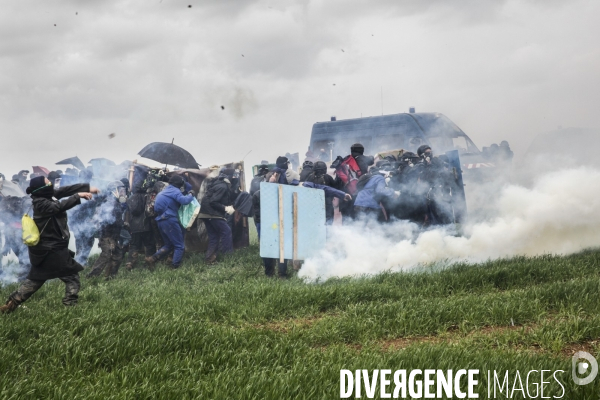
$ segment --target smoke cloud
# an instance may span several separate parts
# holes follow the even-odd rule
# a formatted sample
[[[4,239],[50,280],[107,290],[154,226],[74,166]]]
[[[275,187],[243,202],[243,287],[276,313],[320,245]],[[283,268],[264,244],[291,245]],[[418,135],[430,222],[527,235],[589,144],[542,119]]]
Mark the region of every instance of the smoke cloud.
[[[494,203],[495,215],[485,220],[471,223],[463,227],[463,235],[459,236],[447,229],[440,228],[420,232],[416,225],[402,221],[384,225],[379,225],[371,221],[360,221],[350,226],[333,226],[327,247],[316,256],[307,260],[299,273],[300,277],[310,280],[325,279],[333,277],[371,275],[387,271],[427,270],[432,264],[448,264],[459,261],[475,263],[493,259],[522,255],[529,256],[544,254],[569,254],[600,245],[600,186],[591,184],[600,181],[600,170],[587,167],[549,172],[536,180],[531,188],[511,184],[504,186],[498,194],[486,196]]]

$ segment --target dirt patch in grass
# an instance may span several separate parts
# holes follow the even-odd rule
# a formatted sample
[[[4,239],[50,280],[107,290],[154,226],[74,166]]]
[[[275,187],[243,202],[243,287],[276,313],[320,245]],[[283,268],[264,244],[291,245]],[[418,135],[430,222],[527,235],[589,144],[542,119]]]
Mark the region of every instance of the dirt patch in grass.
[[[597,355],[600,348],[600,337],[595,339],[589,340],[577,343],[569,344],[564,347],[561,351],[561,354],[567,357],[572,357],[576,352],[580,351],[584,351],[589,353],[595,356]]]
[[[497,326],[486,326],[466,332],[461,330],[457,325],[450,326],[445,332],[438,334],[418,336],[401,337],[379,340],[371,343],[385,351],[396,351],[405,349],[412,346],[427,344],[435,345],[440,344],[453,345],[463,341],[477,343],[478,338],[485,340],[513,332],[517,332],[524,339],[542,326],[542,323],[532,323],[523,325]],[[296,329],[309,329],[315,324],[329,317],[335,317],[335,314],[321,314],[321,315],[270,322],[263,324],[251,325],[255,328],[269,330],[285,334],[289,333]],[[565,357],[571,357],[576,351],[585,351],[592,354],[597,354],[600,349],[600,337],[592,340],[566,344],[560,349],[559,354]],[[506,347],[511,349],[539,353],[556,353],[556,350],[544,348],[538,344],[520,340],[517,342],[507,343]],[[360,343],[345,343],[345,347],[360,352],[366,344]],[[557,323],[566,319],[562,317],[554,317],[546,318],[545,323]],[[315,348],[325,352],[331,345],[315,346]],[[489,345],[495,348],[496,345]]]
[[[392,351],[402,349],[418,344],[434,344],[446,342],[450,342],[450,340],[437,336],[421,336],[419,337],[408,337],[391,339],[380,342],[381,349]]]

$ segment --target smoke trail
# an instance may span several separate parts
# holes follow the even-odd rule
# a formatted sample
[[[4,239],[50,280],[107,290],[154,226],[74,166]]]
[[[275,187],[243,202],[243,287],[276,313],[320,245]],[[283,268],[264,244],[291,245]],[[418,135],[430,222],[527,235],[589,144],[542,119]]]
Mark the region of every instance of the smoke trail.
[[[30,213],[31,199],[27,197],[23,198],[14,196],[7,196],[0,199],[0,287],[7,284],[13,283],[21,279],[27,274],[29,267],[29,258],[27,246],[22,241],[21,218],[26,211]]]
[[[426,264],[441,262],[464,261],[475,263],[491,259],[521,255],[531,256],[543,254],[570,254],[587,248],[600,246],[600,184],[600,170],[583,167],[553,172],[540,177],[530,189],[514,185],[505,186],[499,193],[489,193],[488,198],[495,201],[496,216],[485,221],[466,225],[462,236],[457,236],[442,228],[419,232],[416,225],[401,221],[381,226],[371,223],[366,224],[358,222],[352,226],[334,227],[326,248],[316,256],[307,260],[298,275],[311,280],[379,273],[387,270],[396,271],[413,269]]]

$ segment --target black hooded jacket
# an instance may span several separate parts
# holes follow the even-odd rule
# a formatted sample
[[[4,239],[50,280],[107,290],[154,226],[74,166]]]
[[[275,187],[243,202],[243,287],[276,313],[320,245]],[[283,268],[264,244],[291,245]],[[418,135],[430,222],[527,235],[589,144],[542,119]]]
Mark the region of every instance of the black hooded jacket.
[[[89,184],[77,184],[69,186],[62,187],[54,191],[54,198],[66,200],[61,201],[33,195],[33,218],[40,232],[40,242],[35,246],[29,247],[29,253],[32,267],[27,278],[33,280],[46,280],[71,275],[83,270],[83,267],[73,260],[73,253],[68,250],[70,235],[69,229],[67,224],[68,220],[66,211],[80,204],[80,198],[76,193],[89,192],[90,188]]]
[[[85,192],[89,192],[90,188],[89,184],[76,184],[74,185],[62,187],[54,191],[54,196],[57,200],[47,199],[44,197],[32,196],[33,214],[33,218],[41,234],[39,243],[34,247],[40,249],[50,249],[67,248],[69,243],[70,236],[70,232],[67,224],[68,220],[66,211],[81,203],[80,198],[76,193]],[[58,200],[66,198],[62,202]]]
[[[151,222],[149,217],[148,219],[145,212],[148,195],[145,190],[143,190],[141,185],[137,185],[134,189],[133,193],[127,201],[128,210],[127,211],[127,215],[129,223],[129,228],[131,233],[146,232],[151,230]]]
[[[205,214],[223,218],[226,216],[225,207],[231,205],[230,184],[227,175],[221,173],[218,177],[208,184],[208,187],[206,193],[202,199],[201,204],[201,214]]]
[[[260,188],[260,183],[266,181],[266,177],[265,179],[266,174],[259,174],[255,175],[251,182],[249,194],[252,195],[257,192]]]
[[[311,166],[305,166],[300,173],[300,182],[304,182],[308,179],[306,178],[313,173],[313,167]]]

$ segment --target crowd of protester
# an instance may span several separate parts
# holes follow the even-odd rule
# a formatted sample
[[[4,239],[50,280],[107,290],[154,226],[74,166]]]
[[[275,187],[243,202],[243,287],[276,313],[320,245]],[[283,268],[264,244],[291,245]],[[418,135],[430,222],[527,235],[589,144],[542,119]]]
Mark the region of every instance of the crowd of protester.
[[[376,159],[364,154],[365,149],[359,142],[351,146],[349,156],[336,158],[329,166],[324,157],[304,161],[300,172],[292,170],[289,157],[279,156],[273,168],[261,164],[250,184],[249,193],[242,192],[238,171],[231,168],[221,168],[216,177],[207,178],[206,191],[199,197],[184,176],[174,174],[167,178],[163,171],[151,171],[145,179],[130,183],[126,178],[112,182],[101,190],[90,185],[94,171],[86,169],[78,173],[79,184],[61,185],[62,171],[52,171],[47,176],[21,171],[13,176],[12,182],[22,188],[29,197],[0,196],[0,226],[3,239],[2,255],[6,256],[12,251],[26,272],[19,286],[0,309],[1,313],[12,312],[50,279],[58,278],[66,284],[64,305],[77,304],[80,285],[79,273],[87,269],[87,277],[103,276],[109,280],[117,275],[122,264],[129,270],[144,266],[152,271],[161,260],[174,269],[181,267],[184,258],[186,230],[180,221],[178,210],[201,196],[197,223],[204,225],[208,238],[205,260],[208,265],[218,263],[221,254],[233,253],[232,225],[233,215],[244,204],[250,205],[259,240],[261,235],[260,182],[299,186],[324,192],[325,226],[333,225],[337,208],[343,224],[352,224],[356,221],[375,220],[384,223],[400,219],[413,222],[425,228],[454,222],[452,196],[457,187],[446,156],[435,157],[430,146],[422,145],[416,153],[404,152]],[[20,221],[23,214],[30,212],[41,235],[38,245],[27,247],[21,239]],[[280,278],[288,277],[288,260],[262,258],[266,276],[275,276],[276,272]],[[97,238],[100,254],[90,266],[90,254]],[[71,233],[75,237],[76,252],[69,250]]]

